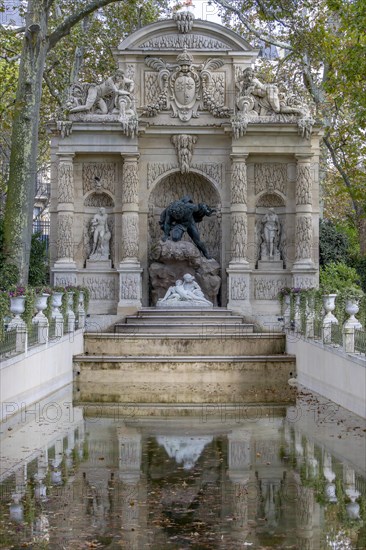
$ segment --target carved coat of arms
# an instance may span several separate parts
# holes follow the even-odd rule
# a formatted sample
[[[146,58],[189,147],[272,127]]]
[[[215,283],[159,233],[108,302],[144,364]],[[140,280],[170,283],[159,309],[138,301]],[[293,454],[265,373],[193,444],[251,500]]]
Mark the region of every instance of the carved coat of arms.
[[[175,64],[171,64],[165,63],[161,58],[146,57],[145,62],[147,66],[158,72],[158,82],[160,90],[160,94],[155,103],[145,107],[144,116],[155,116],[158,112],[171,109],[173,117],[177,117],[184,122],[188,121],[192,118],[198,117],[198,109],[208,109],[214,116],[221,117],[227,117],[231,114],[229,108],[219,105],[212,96],[210,92],[210,87],[212,80],[212,72],[220,67],[225,63],[220,59],[214,59],[210,58],[200,65],[193,64],[193,56],[185,49],[182,53],[178,55]]]

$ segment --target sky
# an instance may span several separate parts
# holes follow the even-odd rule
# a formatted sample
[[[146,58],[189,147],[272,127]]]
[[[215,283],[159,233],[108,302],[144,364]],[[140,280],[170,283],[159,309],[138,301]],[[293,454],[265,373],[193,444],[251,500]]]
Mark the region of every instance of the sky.
[[[218,15],[218,7],[212,3],[212,4],[207,0],[187,0],[187,4],[191,3],[190,9],[194,14],[197,19],[202,19],[218,23],[221,23],[221,19]]]

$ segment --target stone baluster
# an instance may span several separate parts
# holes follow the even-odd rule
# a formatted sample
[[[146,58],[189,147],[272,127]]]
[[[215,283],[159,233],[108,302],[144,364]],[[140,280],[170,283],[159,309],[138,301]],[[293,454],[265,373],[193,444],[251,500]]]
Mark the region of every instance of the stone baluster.
[[[244,312],[250,313],[251,308],[249,300],[250,295],[249,290],[250,279],[249,274],[249,263],[247,259],[248,239],[247,200],[247,168],[246,161],[248,154],[242,154],[240,155],[231,155],[232,164],[231,170],[231,258],[227,272],[229,276],[228,293],[228,307]]]
[[[139,260],[139,183],[138,155],[124,156],[122,183],[122,229],[121,252],[121,260],[118,270],[120,276],[118,313],[127,313],[138,309],[141,305],[141,275],[142,271]]]
[[[74,188],[73,165],[73,154],[59,154],[57,189],[58,190],[57,205],[57,260],[56,264],[66,264],[69,270],[71,268],[77,269],[73,257],[73,231],[74,209]]]

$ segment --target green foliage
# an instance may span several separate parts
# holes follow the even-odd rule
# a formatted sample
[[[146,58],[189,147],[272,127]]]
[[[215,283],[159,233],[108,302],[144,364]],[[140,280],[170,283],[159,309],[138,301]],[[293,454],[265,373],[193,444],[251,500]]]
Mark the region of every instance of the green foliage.
[[[19,275],[19,271],[16,265],[10,264],[5,264],[5,257],[3,253],[3,218],[0,218],[0,289],[4,290],[17,283]],[[1,151],[1,145],[0,148]]]
[[[27,325],[28,329],[31,326],[34,313],[35,305],[34,307],[35,299],[35,294],[34,289],[30,287],[26,287],[25,294],[26,298],[25,303],[25,310],[22,316],[23,319]]]
[[[349,243],[346,235],[336,227],[334,223],[328,220],[320,220],[319,235],[319,255],[320,265],[323,266],[332,262],[336,263],[339,262],[347,262],[348,258],[348,253]]]
[[[336,293],[345,290],[351,286],[360,288],[360,281],[358,273],[355,268],[349,266],[342,262],[331,262],[320,269],[320,289],[324,294],[331,293]]]
[[[32,235],[30,258],[29,269],[29,277],[28,281],[29,285],[34,286],[39,286],[44,285],[48,283],[49,276],[48,271],[48,260],[47,253],[46,242],[41,239],[41,233],[39,232]]]

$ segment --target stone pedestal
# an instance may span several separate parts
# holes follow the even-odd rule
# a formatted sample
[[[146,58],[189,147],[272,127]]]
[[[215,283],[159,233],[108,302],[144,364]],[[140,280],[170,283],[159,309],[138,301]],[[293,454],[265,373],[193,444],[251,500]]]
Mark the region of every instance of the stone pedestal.
[[[109,269],[111,269],[112,265],[111,260],[90,260],[90,259],[86,261],[86,269],[89,269],[99,271],[103,271]]]
[[[271,271],[275,271],[283,269],[283,261],[278,258],[278,260],[274,259],[275,260],[269,260],[263,259],[258,261],[258,270],[261,271],[267,271],[265,272]]]
[[[140,308],[142,307],[142,272],[143,270],[138,262],[121,262],[117,270],[119,274],[119,299],[117,312],[118,314],[127,315],[134,313]]]

